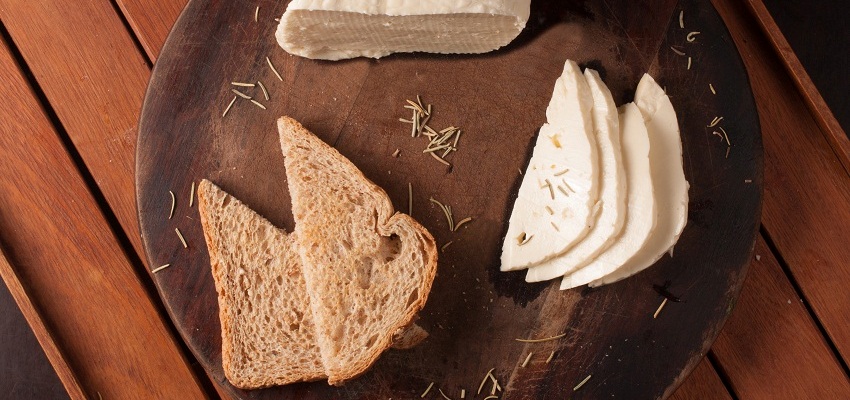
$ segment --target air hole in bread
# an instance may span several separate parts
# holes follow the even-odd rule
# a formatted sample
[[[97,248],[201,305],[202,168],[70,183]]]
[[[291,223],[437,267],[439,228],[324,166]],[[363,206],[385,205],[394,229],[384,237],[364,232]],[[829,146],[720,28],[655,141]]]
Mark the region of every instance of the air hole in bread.
[[[406,307],[410,307],[418,298],[419,296],[418,289],[414,289],[410,294],[407,301],[406,306]]]
[[[341,243],[341,245],[345,251],[350,251],[352,248],[352,244],[350,240],[348,239],[342,239],[340,245]]]
[[[381,241],[380,248],[380,254],[384,261],[388,263],[393,261],[397,258],[401,251],[401,240],[397,234],[393,234],[388,237],[384,236],[379,237]]]
[[[373,335],[369,337],[365,345],[365,347],[372,347],[375,343],[377,340],[377,334],[373,334]]]
[[[232,197],[230,196],[225,196],[222,201],[221,206],[222,208],[226,207],[230,204]]]
[[[283,280],[282,276],[278,275],[275,279],[277,284],[280,286],[284,285],[283,284]]]
[[[294,332],[299,330],[300,328],[300,324],[296,323],[293,323],[289,324],[289,329]]]
[[[372,271],[374,266],[375,261],[371,258],[365,258],[360,260],[359,264],[356,269],[356,281],[358,285],[361,289],[369,289],[371,286]]]

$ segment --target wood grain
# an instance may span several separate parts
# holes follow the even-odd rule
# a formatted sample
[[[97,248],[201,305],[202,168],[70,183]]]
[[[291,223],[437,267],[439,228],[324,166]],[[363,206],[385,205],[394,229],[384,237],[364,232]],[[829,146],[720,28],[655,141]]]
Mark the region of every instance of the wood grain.
[[[747,4],[790,75],[803,97],[810,111],[847,172],[850,175],[850,139],[826,102],[782,32],[765,6],[762,0],[747,0]]]
[[[763,223],[779,252],[815,313],[845,360],[850,360],[850,296],[846,296],[846,282],[850,282],[850,238],[850,181],[846,171],[836,157],[835,153],[784,69],[742,4],[731,0],[718,0],[714,3],[733,33],[736,44],[743,54],[757,102],[764,134],[765,158],[770,160],[765,167],[765,194]]]
[[[737,396],[742,399],[812,398],[825,399],[850,399],[850,382],[807,311],[764,241],[760,239],[756,245],[756,255],[735,310],[717,340],[712,350],[728,377]]]
[[[711,363],[708,359],[703,359],[690,375],[669,399],[672,400],[732,400],[732,397],[723,384]]]
[[[76,400],[85,400],[86,397],[82,386],[66,359],[62,351],[56,343],[53,334],[47,327],[39,312],[33,303],[27,291],[20,281],[15,271],[0,247],[0,274],[15,301],[34,333],[45,354],[53,367],[71,399]]]
[[[205,396],[172,337],[168,334],[163,321],[144,291],[131,265],[126,258],[57,135],[46,117],[3,43],[0,47],[0,90],[9,104],[0,110],[4,131],[0,139],[0,206],[0,242],[37,309],[41,310],[46,324],[91,398],[98,391],[105,398],[201,398]]]
[[[273,119],[282,114],[292,115],[355,162],[368,177],[386,189],[395,204],[406,204],[408,181],[414,185],[414,214],[442,243],[457,241],[442,256],[438,277],[421,321],[432,334],[427,343],[409,352],[387,352],[366,376],[339,390],[317,382],[245,393],[231,388],[234,397],[265,398],[287,395],[299,398],[413,397],[433,381],[454,392],[474,385],[493,366],[511,397],[526,398],[663,397],[688,375],[704,356],[740,287],[757,226],[761,179],[759,131],[742,64],[717,14],[696,1],[669,2],[660,7],[632,2],[588,2],[573,10],[556,1],[535,2],[530,29],[505,51],[481,57],[400,55],[377,61],[317,62],[284,55],[272,39],[274,24],[243,24],[254,11],[254,4],[197,0],[190,3],[165,46],[154,71],[141,121],[137,163],[140,221],[150,264],[173,263],[155,279],[179,331],[214,378],[226,386],[220,363],[220,336],[215,293],[196,209],[183,207],[168,221],[168,190],[186,194],[192,182],[208,177],[283,228],[293,225]],[[681,112],[687,174],[693,187],[691,220],[673,257],[635,278],[600,290],[560,292],[552,284],[527,285],[520,274],[498,274],[497,259],[507,213],[537,128],[542,124],[552,85],[568,56],[601,70],[619,102],[628,99],[642,73],[649,70],[668,88]],[[418,94],[435,105],[434,125],[458,124],[469,133],[451,171],[436,167],[397,120],[404,100]],[[693,46],[699,67],[688,72],[684,59],[666,49],[683,43],[686,33],[673,20],[682,6],[713,40]],[[266,112],[246,102],[239,102],[223,120],[220,114],[232,97],[229,81],[262,79],[272,91]],[[728,160],[704,127],[717,114],[735,120],[736,142]],[[476,222],[460,233],[447,232],[441,213],[427,201],[430,196],[450,202],[456,215],[475,215]],[[660,300],[651,285],[669,281],[688,301],[665,310],[661,319],[650,319]],[[568,340],[536,346],[518,345],[516,337],[537,337],[568,330]],[[534,368],[517,368],[529,351],[544,354],[552,350],[562,353],[550,365],[533,360]],[[651,17],[661,23],[643,25],[621,22],[639,10],[666,14]],[[715,97],[709,92],[708,82],[739,89]],[[274,78],[264,61],[269,55],[283,75],[283,83]],[[590,373],[599,378],[572,394],[572,387]],[[190,243],[187,251],[173,234],[178,226]],[[627,39],[637,34],[656,45]],[[398,147],[403,155],[397,159],[390,156]]]
[[[144,49],[149,59],[155,62],[170,30],[186,3],[186,0],[118,0],[116,1],[134,33]]]
[[[0,0],[0,18],[20,51],[61,122],[137,252],[142,253],[134,200],[133,157],[137,133],[136,126],[139,110],[149,75],[149,70],[109,1],[63,2],[37,2],[22,0]]]

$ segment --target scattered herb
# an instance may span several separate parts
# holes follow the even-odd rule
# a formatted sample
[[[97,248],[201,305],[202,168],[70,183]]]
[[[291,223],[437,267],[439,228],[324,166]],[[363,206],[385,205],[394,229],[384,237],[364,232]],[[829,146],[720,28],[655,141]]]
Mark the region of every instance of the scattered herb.
[[[453,400],[447,396],[443,393],[441,389],[438,388],[438,391],[441,396],[446,400]]]
[[[696,40],[696,36],[700,34],[702,32],[695,31],[689,33],[686,38],[687,42],[693,42]]]
[[[491,368],[487,373],[480,384],[478,389],[477,394],[480,394],[483,387],[487,380],[492,376],[492,372],[493,372],[495,368]]]
[[[684,11],[682,10],[679,15],[679,25],[681,29],[683,29],[685,28],[684,23]]]
[[[541,339],[518,339],[520,338],[514,339],[518,342],[529,343],[537,343],[555,340],[559,339],[567,335],[565,334],[567,333],[563,333],[558,335]]]
[[[393,157],[397,158],[399,155],[400,154],[400,150],[398,149],[396,149],[394,153],[392,154],[392,158]]]
[[[455,226],[453,230],[453,231],[457,231],[461,226],[474,220],[473,219],[472,217],[467,217],[458,222]]]
[[[433,197],[429,199],[432,203],[436,204],[441,208],[445,215],[446,216],[450,231],[454,231],[454,223],[453,218],[450,207],[447,206],[440,202],[436,200]]]
[[[184,238],[182,234],[179,229],[180,228],[175,228],[175,231],[181,242],[184,248],[188,248],[187,243]]]
[[[707,127],[712,127],[716,126],[719,122],[723,120],[723,117],[715,117]]]
[[[555,351],[552,351],[546,361],[546,364],[550,363],[552,359],[553,359],[555,355]]]
[[[234,86],[243,87],[255,87],[255,84],[251,83],[247,83],[239,82],[234,81],[230,83]]]
[[[408,183],[408,192],[409,196],[408,201],[408,206],[409,211],[408,215],[412,217],[413,201],[413,196],[412,183]]]
[[[486,397],[482,400],[489,400],[498,399],[498,396],[494,395],[490,395]]]
[[[244,99],[251,99],[252,97],[239,91],[235,89],[231,89],[232,92],[238,96],[243,98]]]
[[[533,354],[533,352],[530,352],[525,359],[521,365],[522,368],[526,367],[530,360]]]
[[[545,208],[550,215],[554,215],[554,213],[553,209],[549,206],[547,206],[549,205],[545,206]]]
[[[728,146],[726,151],[725,158],[728,159],[730,153],[731,147],[732,146]]]
[[[711,89],[712,94],[716,95],[716,91],[714,87],[713,88],[713,84],[710,83],[709,85],[710,91]]]
[[[170,267],[171,264],[165,264],[152,270],[151,273],[156,273],[166,268]]]
[[[692,57],[688,57],[688,62],[687,69],[690,70],[692,65]]]
[[[653,319],[656,319],[666,304],[668,300],[666,297],[665,297],[662,302],[653,315]]]
[[[672,46],[670,47],[673,52],[680,56],[685,56],[686,54],[686,53],[682,51],[675,48],[675,47]]]
[[[257,6],[255,10],[254,19],[255,22],[258,22],[258,15],[260,7],[261,6]]]
[[[449,241],[441,247],[441,252],[445,252],[445,250],[455,241]]]
[[[239,97],[235,96],[234,97],[228,105],[224,111],[222,115],[222,118],[226,116],[229,111],[237,99]]]
[[[557,224],[555,224],[555,222],[550,221],[550,222],[554,229],[558,232],[560,232],[560,230]]]
[[[750,179],[745,179],[744,182],[747,183],[752,183],[752,180]]]
[[[560,177],[560,176],[565,174],[569,172],[569,169],[565,169],[562,171],[560,171],[554,174],[555,177]]]
[[[266,88],[262,83],[261,81],[257,81],[257,83],[262,91],[264,96],[265,101],[269,101],[270,99],[269,94]]]
[[[281,81],[283,81],[282,77],[274,66],[272,62],[269,57],[266,57],[266,60],[270,68],[278,79]]]
[[[465,389],[461,389],[460,399],[461,397],[461,399],[465,399],[465,393],[466,395]]]
[[[434,384],[434,382],[431,382],[425,390],[420,396],[420,398],[424,398],[430,391]]]
[[[171,199],[171,207],[168,219],[172,219],[176,204],[176,199],[174,194],[173,191],[169,191],[169,192]]]
[[[264,110],[266,110],[266,107],[264,105],[257,101],[253,99],[249,100],[258,107]]]
[[[729,141],[728,135],[724,128],[723,127],[719,127],[720,131],[722,132],[727,143],[727,146],[731,146],[730,139]]]
[[[190,194],[189,207],[191,208],[193,205],[195,194],[195,183],[193,180],[191,187]]]
[[[578,390],[586,383],[590,380],[591,376],[592,375],[589,375],[577,385],[573,388],[573,391],[577,391]]]

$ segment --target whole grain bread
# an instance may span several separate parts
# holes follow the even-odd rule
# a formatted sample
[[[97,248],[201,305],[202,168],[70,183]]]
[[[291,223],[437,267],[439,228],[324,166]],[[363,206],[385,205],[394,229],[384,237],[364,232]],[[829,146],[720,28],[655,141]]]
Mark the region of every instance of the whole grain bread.
[[[288,116],[277,120],[296,226],[295,233],[299,239],[299,249],[323,364],[330,384],[339,385],[365,372],[392,343],[394,335],[407,329],[426,301],[436,272],[437,252],[435,241],[428,231],[407,215],[395,212],[387,194],[363,175],[350,161]]]
[[[198,187],[199,211],[207,244],[219,303],[222,338],[222,362],[226,378],[236,387],[248,389],[323,379],[326,375],[318,346],[295,237],[278,228],[208,180],[203,180]]]

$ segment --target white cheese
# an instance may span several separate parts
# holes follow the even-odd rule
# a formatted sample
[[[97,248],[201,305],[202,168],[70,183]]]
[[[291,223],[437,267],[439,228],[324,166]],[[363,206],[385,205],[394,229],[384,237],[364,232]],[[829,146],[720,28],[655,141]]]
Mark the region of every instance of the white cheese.
[[[610,246],[623,228],[626,214],[626,173],[624,169],[620,141],[620,132],[618,112],[611,93],[596,71],[587,68],[584,74],[591,90],[593,101],[593,118],[601,171],[599,204],[601,208],[594,226],[585,238],[565,253],[529,269],[526,276],[526,282],[536,282],[557,278],[586,265],[595,257]]]
[[[669,98],[661,87],[646,73],[637,88],[634,101],[640,110],[646,123],[650,139],[650,160],[655,191],[656,204],[659,212],[656,228],[642,249],[630,259],[620,268],[608,275],[589,284],[594,287],[615,282],[633,275],[649,267],[661,258],[665,252],[671,251],[681,234],[687,222],[688,198],[689,185],[685,177],[683,169],[682,146],[679,127],[675,111]]]
[[[552,98],[546,112],[548,121],[540,130],[533,152],[510,217],[508,231],[503,245],[501,270],[506,271],[521,269],[548,260],[565,252],[586,236],[594,221],[594,207],[599,199],[599,170],[592,116],[593,101],[590,89],[577,64],[567,60],[563,73],[556,82]]]
[[[622,106],[620,114],[621,140],[627,183],[627,208],[625,224],[620,234],[609,248],[596,257],[592,262],[570,274],[565,275],[559,287],[563,290],[583,285],[612,273],[641,250],[655,228],[657,215],[650,161],[650,143],[647,129],[640,111],[633,102]]]
[[[397,52],[426,52],[452,54],[461,53],[483,53],[497,49],[508,44],[524,29],[530,13],[530,0],[293,0],[282,17],[275,36],[281,47],[290,53],[308,58],[334,60],[361,57],[379,58]]]

